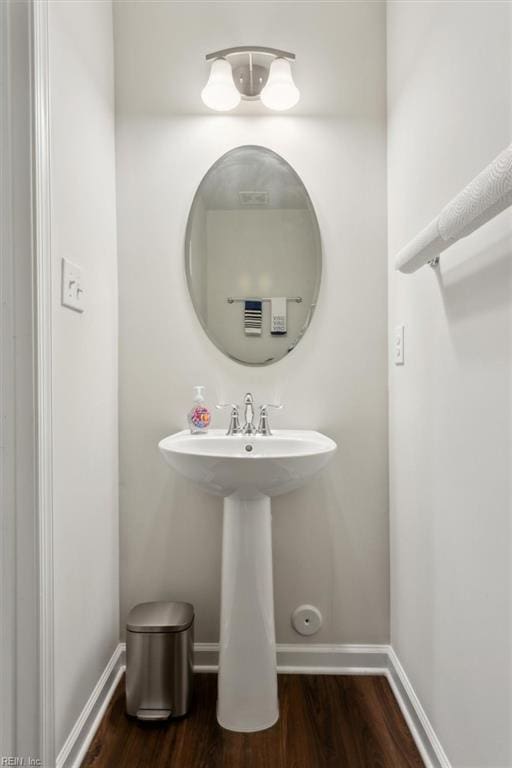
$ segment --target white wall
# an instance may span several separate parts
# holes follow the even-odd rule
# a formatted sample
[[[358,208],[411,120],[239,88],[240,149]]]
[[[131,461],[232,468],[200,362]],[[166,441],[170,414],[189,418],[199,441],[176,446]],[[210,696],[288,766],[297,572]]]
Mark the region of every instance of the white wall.
[[[56,744],[58,753],[118,642],[118,562],[117,308],[113,62],[112,11],[110,2],[52,2],[49,6],[50,87],[51,99],[51,148],[53,299],[54,535],[55,605]],[[86,311],[82,315],[60,306],[60,260],[63,255],[82,267],[86,292]]]
[[[196,604],[198,641],[218,640],[221,535],[221,500],[208,496],[165,466],[157,450],[158,439],[185,426],[193,384],[206,384],[209,402],[238,401],[250,389],[260,402],[282,400],[286,411],[273,417],[275,426],[317,428],[338,440],[340,448],[330,467],[307,487],[273,502],[274,568],[277,637],[280,642],[301,640],[290,627],[290,613],[300,602],[316,603],[324,614],[324,629],[309,642],[383,642],[389,638],[387,471],[385,137],[385,10],[382,3],[326,3],[295,3],[292,13],[287,3],[169,3],[124,2],[115,4],[117,197],[120,282],[120,446],[121,622],[132,605],[143,600],[183,598]],[[262,144],[282,155],[300,175],[315,205],[323,242],[323,279],[313,323],[297,349],[283,360],[265,368],[248,369],[227,359],[207,339],[192,309],[184,271],[184,235],[190,204],[204,173],[225,151],[243,144]],[[214,115],[201,105],[200,92],[208,75],[204,54],[229,45],[254,43],[287,48],[297,53],[296,78],[304,97],[294,114],[275,116],[252,103],[234,115]],[[228,416],[214,414],[214,426],[226,426]]]
[[[438,213],[441,207],[512,140],[512,4],[493,2],[414,2],[391,2],[388,7],[388,165],[390,283],[389,325],[406,324],[405,367],[390,369],[391,575],[391,641],[452,763],[459,768],[495,768],[512,765],[511,521],[512,369],[512,217],[509,211],[443,254],[438,274],[427,267],[408,277],[393,272],[394,253]]]

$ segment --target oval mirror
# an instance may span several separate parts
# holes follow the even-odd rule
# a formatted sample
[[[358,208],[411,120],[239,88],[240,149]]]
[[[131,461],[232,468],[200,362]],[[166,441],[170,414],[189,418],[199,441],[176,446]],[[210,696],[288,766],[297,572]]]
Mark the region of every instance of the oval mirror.
[[[249,365],[266,365],[277,361],[294,349],[309,325],[317,300],[321,274],[321,246],[319,228],[310,198],[299,176],[285,160],[271,150],[257,146],[242,146],[226,153],[208,171],[195,194],[188,220],[186,239],[186,270],[189,289],[195,310],[204,329],[215,345],[233,360]]]

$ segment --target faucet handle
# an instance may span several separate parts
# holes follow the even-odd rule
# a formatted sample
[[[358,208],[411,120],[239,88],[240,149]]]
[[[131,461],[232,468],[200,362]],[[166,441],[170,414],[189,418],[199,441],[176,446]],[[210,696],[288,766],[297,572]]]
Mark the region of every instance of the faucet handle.
[[[272,434],[269,423],[267,410],[270,408],[274,408],[278,410],[284,409],[282,404],[272,404],[262,404],[260,407],[260,414],[258,428],[258,433],[265,436],[269,436]]]
[[[239,406],[234,403],[222,403],[216,405],[216,409],[231,408],[230,421],[228,429],[226,433],[228,435],[232,435],[241,433],[241,427],[239,417]]]

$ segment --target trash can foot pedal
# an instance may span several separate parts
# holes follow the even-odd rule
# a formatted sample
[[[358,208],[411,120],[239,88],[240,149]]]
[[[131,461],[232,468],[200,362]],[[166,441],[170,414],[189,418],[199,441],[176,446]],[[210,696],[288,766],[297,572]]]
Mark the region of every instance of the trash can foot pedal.
[[[146,721],[160,721],[169,719],[171,715],[171,710],[161,709],[144,709],[142,708],[137,711],[136,716],[138,719]]]

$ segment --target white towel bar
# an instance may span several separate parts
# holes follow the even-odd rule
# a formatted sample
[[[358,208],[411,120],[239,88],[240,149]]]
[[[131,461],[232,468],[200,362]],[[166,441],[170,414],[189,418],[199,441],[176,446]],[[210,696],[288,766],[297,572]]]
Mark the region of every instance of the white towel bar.
[[[395,262],[395,269],[405,273],[411,273],[428,263],[437,264],[440,253],[461,238],[465,237],[504,210],[512,204],[512,143],[503,152],[442,209],[441,213],[397,254]]]
[[[253,298],[249,297],[227,297],[226,301],[231,304],[231,303],[238,302],[253,301],[270,302],[272,297],[257,297]],[[287,301],[289,301],[298,303],[302,303],[302,297],[286,297]]]

